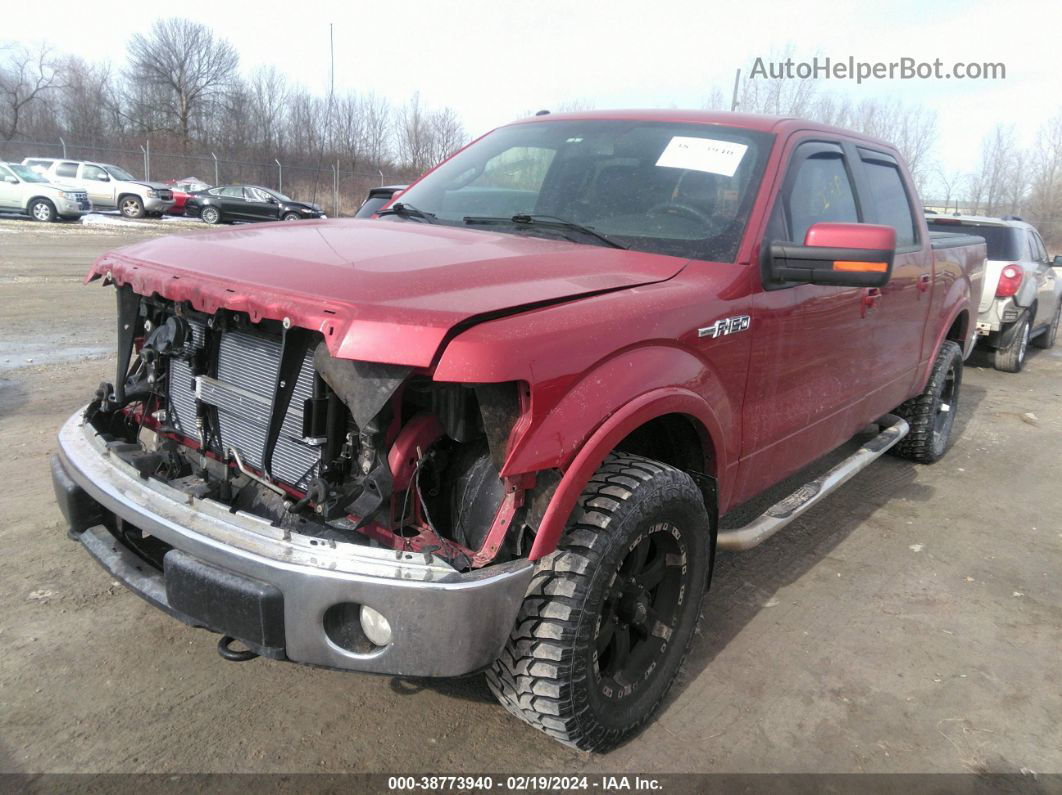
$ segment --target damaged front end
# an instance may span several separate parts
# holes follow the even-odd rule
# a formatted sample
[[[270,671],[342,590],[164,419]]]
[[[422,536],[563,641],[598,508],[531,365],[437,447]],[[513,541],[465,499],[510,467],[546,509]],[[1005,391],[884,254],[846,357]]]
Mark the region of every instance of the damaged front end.
[[[137,295],[128,285],[118,287],[118,363],[115,383],[103,383],[81,417],[64,427],[55,477],[57,493],[71,526],[100,561],[119,577],[129,565],[156,581],[154,598],[124,578],[136,591],[190,623],[235,636],[256,652],[322,665],[409,674],[452,675],[486,665],[503,644],[531,571],[526,557],[542,507],[558,480],[551,474],[500,476],[510,437],[529,408],[526,385],[436,383],[427,369],[336,359],[317,332],[223,308],[209,315],[185,303]],[[429,642],[449,644],[463,637],[467,653],[445,661],[423,659]],[[247,612],[248,599],[257,618],[245,629],[228,612]],[[103,527],[118,545],[98,550]],[[500,611],[490,629],[476,623]],[[109,470],[88,457],[95,454],[109,459]],[[226,592],[228,574],[242,579]]]

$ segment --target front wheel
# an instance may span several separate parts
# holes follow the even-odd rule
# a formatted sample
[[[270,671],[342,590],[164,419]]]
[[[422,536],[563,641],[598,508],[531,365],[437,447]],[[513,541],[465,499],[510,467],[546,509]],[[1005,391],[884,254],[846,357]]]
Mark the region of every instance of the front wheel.
[[[1053,347],[1056,341],[1058,329],[1062,315],[1062,298],[1061,296],[1051,323],[1045,331],[1032,340],[1032,344],[1041,349],[1049,349]]]
[[[211,225],[218,224],[221,220],[221,215],[218,209],[209,206],[203,208],[200,214],[200,218],[206,223]]]
[[[556,551],[539,562],[507,646],[486,675],[491,691],[512,714],[569,746],[590,751],[604,752],[638,732],[653,716],[672,685],[693,639],[711,566],[710,522],[701,493],[687,473],[639,456],[617,453],[609,456],[587,486]]]
[[[1008,344],[995,350],[993,356],[993,364],[995,369],[1005,372],[1016,373],[1021,371],[1024,367],[1031,331],[1031,322],[1030,315],[1027,311],[1017,322],[1013,330]]]
[[[57,214],[54,206],[48,199],[35,199],[31,204],[29,208],[30,214],[34,220],[42,222],[51,222],[57,220]]]
[[[963,369],[962,349],[955,341],[945,341],[939,350],[927,383],[922,393],[900,405],[893,413],[906,420],[910,427],[908,435],[888,451],[894,455],[921,463],[931,464],[943,457],[949,445],[959,400]]]
[[[142,218],[145,214],[143,203],[139,197],[135,196],[123,196],[119,204],[119,208],[122,215],[128,218],[135,219]]]
[[[282,216],[281,220],[286,221],[296,221],[301,219],[298,213],[292,212],[288,212]]]

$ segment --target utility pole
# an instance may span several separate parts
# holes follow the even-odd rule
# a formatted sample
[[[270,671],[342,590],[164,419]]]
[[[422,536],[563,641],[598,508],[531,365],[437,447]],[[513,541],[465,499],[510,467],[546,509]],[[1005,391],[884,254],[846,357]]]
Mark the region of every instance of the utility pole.
[[[278,167],[278,192],[283,194],[282,170],[282,166],[279,160],[275,158],[275,161]]]
[[[67,147],[66,143],[62,137],[60,137],[59,140],[61,144],[63,153],[62,155],[63,159],[67,159]]]
[[[738,94],[741,74],[741,70],[739,67],[736,72],[733,90],[731,108],[730,107],[731,112],[736,111],[738,104]]]
[[[218,159],[215,153],[211,152],[214,161],[215,179],[215,186],[220,184],[219,171],[218,163]]]

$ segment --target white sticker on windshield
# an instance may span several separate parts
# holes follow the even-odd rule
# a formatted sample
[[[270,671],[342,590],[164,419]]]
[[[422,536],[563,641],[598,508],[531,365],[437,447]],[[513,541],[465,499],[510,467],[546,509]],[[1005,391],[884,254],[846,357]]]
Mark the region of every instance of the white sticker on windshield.
[[[689,169],[732,177],[740,164],[748,148],[746,144],[703,138],[674,136],[656,162],[656,166]]]

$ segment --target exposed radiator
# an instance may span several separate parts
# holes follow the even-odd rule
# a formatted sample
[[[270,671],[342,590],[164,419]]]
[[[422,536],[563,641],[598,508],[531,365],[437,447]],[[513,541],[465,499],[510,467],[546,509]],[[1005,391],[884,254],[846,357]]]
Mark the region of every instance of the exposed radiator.
[[[222,453],[234,447],[248,466],[261,470],[273,389],[279,367],[281,348],[279,340],[242,332],[222,332],[218,355],[217,380],[204,383],[201,393],[205,402],[216,406]],[[303,361],[272,457],[272,475],[283,483],[303,489],[316,475],[320,460],[320,448],[306,443],[302,438],[305,404],[312,396],[314,371],[312,352]],[[186,436],[199,440],[195,422],[196,387],[190,367],[183,361],[171,358],[169,375],[170,421],[175,428]],[[192,323],[193,340],[196,347],[203,347],[205,340],[203,325]]]

